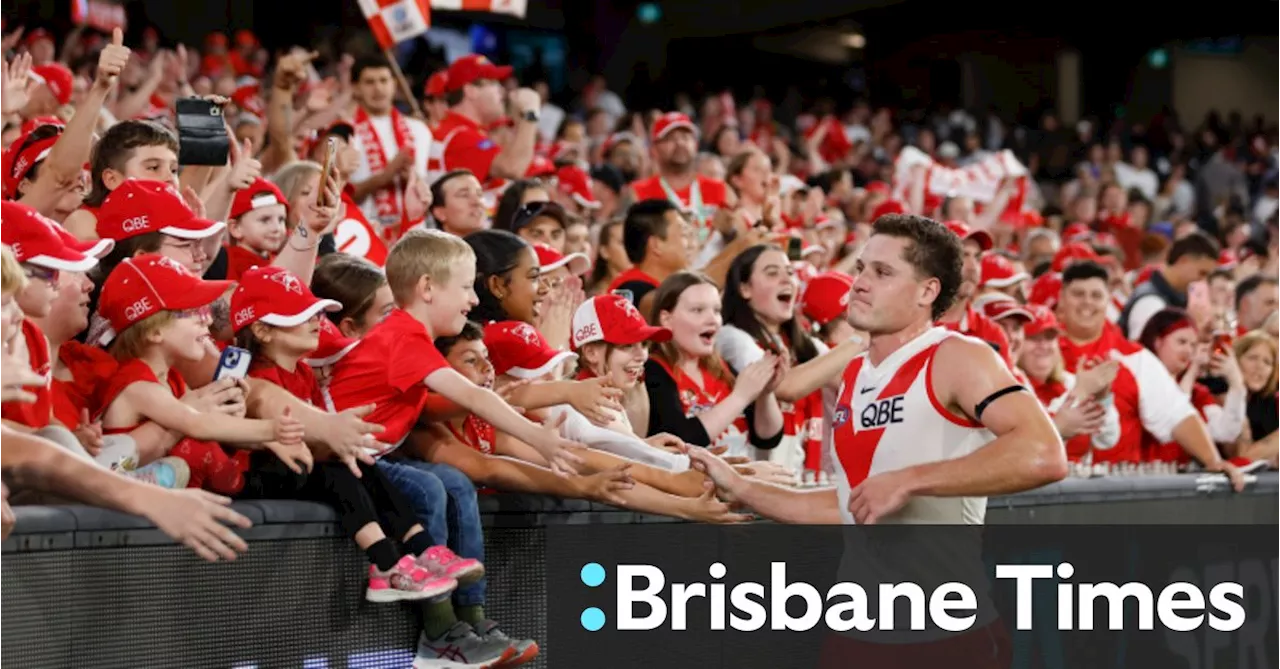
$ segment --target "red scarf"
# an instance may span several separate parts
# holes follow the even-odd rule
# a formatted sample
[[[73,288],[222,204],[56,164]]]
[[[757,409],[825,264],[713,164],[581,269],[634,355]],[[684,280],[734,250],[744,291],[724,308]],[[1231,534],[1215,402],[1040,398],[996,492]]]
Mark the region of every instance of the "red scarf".
[[[376,174],[385,170],[389,161],[384,151],[382,143],[371,123],[371,119],[362,107],[357,109],[355,120],[355,130],[363,145],[366,159],[371,173]],[[384,226],[400,221],[402,215],[398,192],[399,180],[392,184],[374,192],[378,223]],[[413,140],[408,125],[402,115],[392,107],[391,116],[396,146],[402,150],[414,150]]]

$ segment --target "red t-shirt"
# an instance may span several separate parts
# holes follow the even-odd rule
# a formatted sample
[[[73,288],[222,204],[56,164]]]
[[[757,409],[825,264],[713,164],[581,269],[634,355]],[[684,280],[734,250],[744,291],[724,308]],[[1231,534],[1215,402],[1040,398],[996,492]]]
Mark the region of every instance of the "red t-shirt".
[[[335,412],[370,404],[376,405],[374,411],[365,417],[366,421],[382,425],[385,431],[379,436],[383,449],[381,455],[388,453],[406,438],[416,423],[427,401],[428,391],[425,380],[429,375],[450,365],[435,347],[423,324],[401,309],[395,309],[335,365],[328,389]]]
[[[458,169],[467,169],[480,180],[486,189],[496,188],[502,184],[502,179],[492,179],[489,173],[492,162],[502,150],[474,120],[450,110],[433,131],[434,136],[442,145],[443,164],[440,172]]]
[[[238,281],[245,272],[254,267],[265,267],[270,265],[272,261],[271,257],[263,256],[248,248],[237,245],[229,245],[225,247],[227,256],[227,263],[226,280]]]
[[[161,383],[150,366],[140,359],[135,358],[122,363],[102,388],[102,394],[95,420],[100,419],[110,406],[128,386],[138,383]],[[176,369],[170,369],[167,375],[167,385],[175,398],[181,399],[187,391],[187,385]],[[105,434],[127,433],[137,428],[136,424],[131,426],[104,429]]]
[[[698,174],[695,181],[682,189],[672,189],[678,200],[675,204],[686,210],[693,208],[692,195],[693,183],[697,183],[701,204],[701,210],[692,212],[695,219],[695,225],[701,229],[709,228],[717,210],[727,204],[727,187],[725,182]],[[669,199],[667,192],[663,187],[660,175],[656,175],[633,182],[631,186],[636,200],[656,199],[663,200]]]
[[[119,366],[118,361],[104,350],[70,340],[59,347],[59,360],[70,372],[72,379],[65,381],[54,378],[52,382],[52,401],[54,417],[65,426],[74,429],[79,425],[81,410],[87,411],[90,416],[98,414],[101,408],[99,389],[112,378]]]
[[[260,358],[254,360],[248,373],[249,377],[265,381],[285,389],[296,398],[313,406],[324,409],[325,403],[320,386],[311,367],[302,363],[297,364],[294,371],[290,372],[268,359]]]
[[[34,429],[39,429],[49,425],[52,417],[52,404],[50,383],[52,375],[51,355],[48,341],[41,330],[32,320],[24,318],[21,324],[21,333],[26,345],[31,369],[45,381],[41,386],[24,388],[36,397],[35,401],[30,403],[10,402],[0,405],[0,418]],[[78,419],[67,427],[74,429],[78,424]]]
[[[960,321],[949,323],[938,323],[944,328],[980,339],[993,346],[1011,371],[1014,367],[1011,355],[1011,347],[1005,332],[998,324],[977,311],[970,304]]]

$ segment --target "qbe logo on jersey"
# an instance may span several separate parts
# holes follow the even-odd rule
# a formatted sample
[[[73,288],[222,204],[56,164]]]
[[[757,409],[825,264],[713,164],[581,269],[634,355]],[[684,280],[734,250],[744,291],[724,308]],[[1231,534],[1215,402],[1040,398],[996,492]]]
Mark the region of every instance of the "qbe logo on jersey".
[[[860,429],[876,429],[903,422],[903,406],[905,395],[899,395],[894,397],[880,399],[870,403],[862,409],[859,415]]]

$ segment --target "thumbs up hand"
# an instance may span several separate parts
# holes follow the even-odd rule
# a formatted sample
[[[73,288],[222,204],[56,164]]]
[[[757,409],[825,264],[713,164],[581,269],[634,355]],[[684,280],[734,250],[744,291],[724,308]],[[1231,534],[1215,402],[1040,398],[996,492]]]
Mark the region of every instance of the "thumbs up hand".
[[[97,70],[94,85],[102,89],[106,89],[115,84],[128,62],[131,55],[131,50],[123,44],[123,31],[119,28],[114,28],[111,43],[104,47],[99,56]]]

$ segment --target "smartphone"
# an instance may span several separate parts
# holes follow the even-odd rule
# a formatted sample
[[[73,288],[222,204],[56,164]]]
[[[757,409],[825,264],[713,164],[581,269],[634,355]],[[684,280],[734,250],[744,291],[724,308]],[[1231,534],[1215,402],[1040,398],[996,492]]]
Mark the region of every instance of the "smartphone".
[[[225,165],[230,151],[230,141],[221,105],[202,98],[186,98],[176,101],[177,123],[179,146],[179,164],[184,165]]]
[[[229,345],[222,353],[213,377],[215,381],[225,378],[244,379],[247,375],[252,359],[251,353],[247,350]]]
[[[1231,349],[1233,344],[1233,339],[1230,333],[1221,331],[1217,331],[1213,333],[1213,354],[1227,355]]]
[[[322,207],[326,207],[332,204],[328,202],[326,185],[330,174],[330,170],[334,169],[337,147],[337,138],[329,136],[326,141],[326,149],[322,166],[321,178],[317,198],[317,206]]]
[[[787,241],[787,256],[789,260],[793,262],[800,261],[802,258],[802,239],[795,237],[790,237]]]

